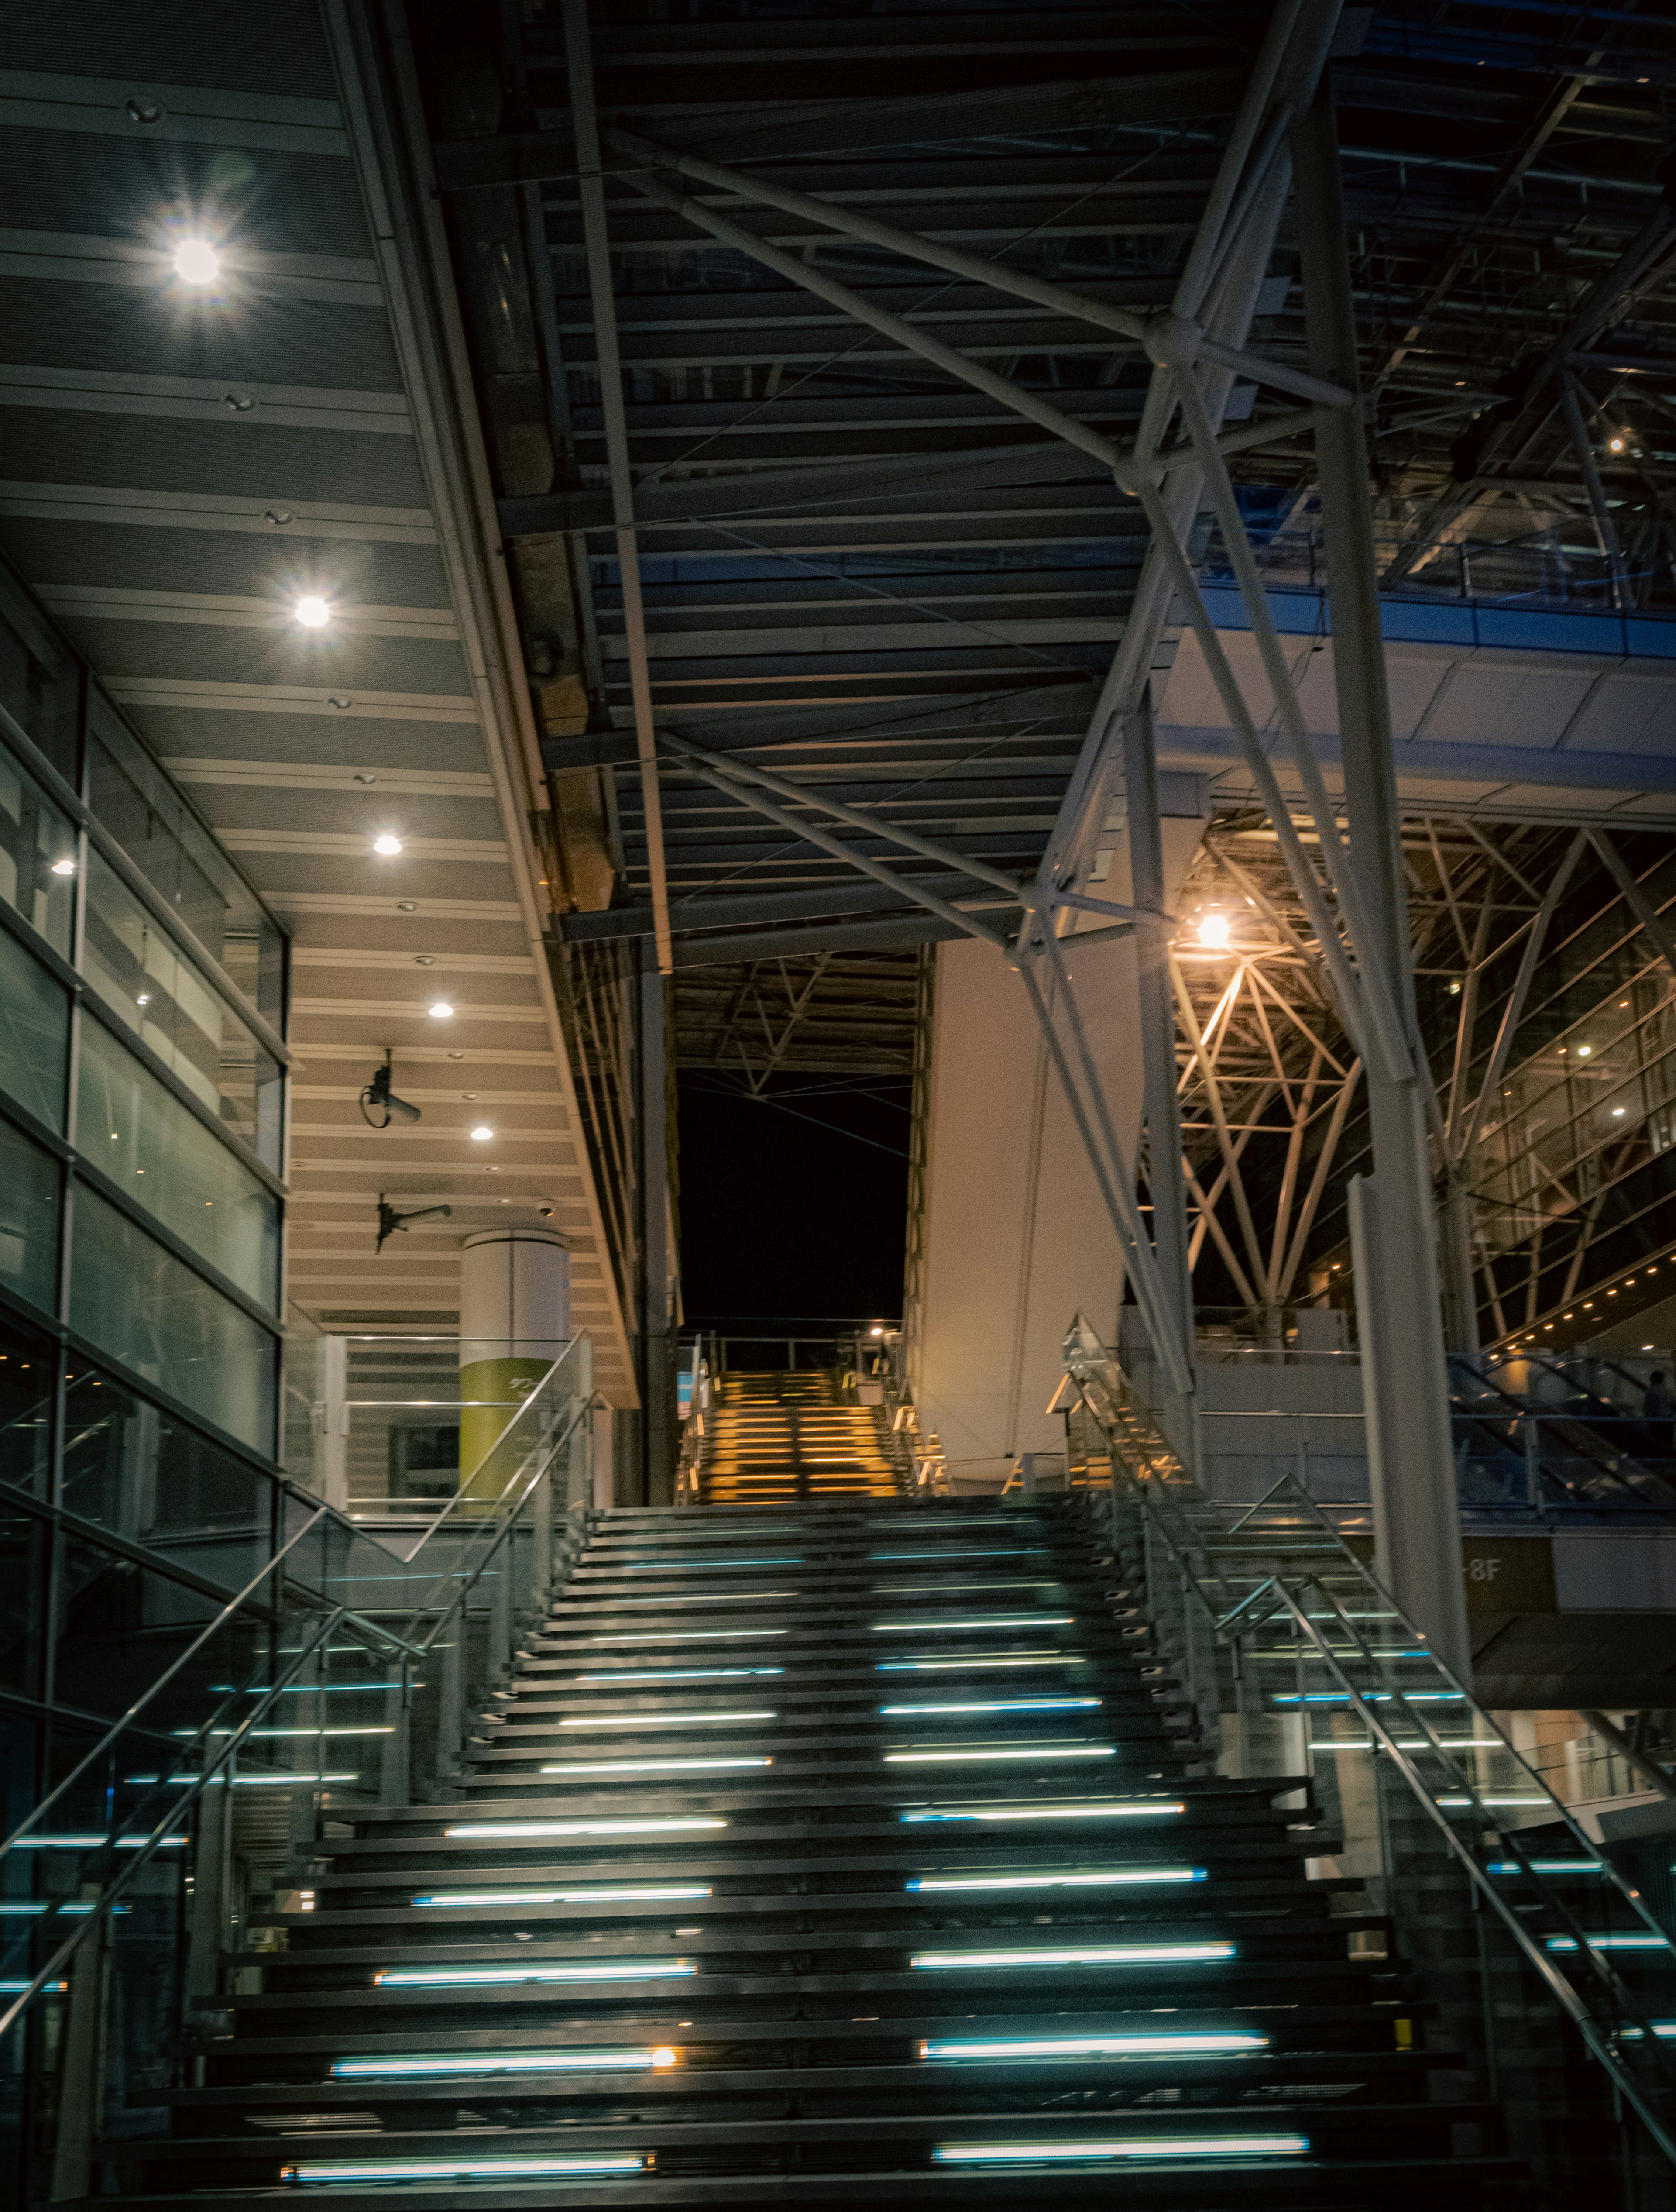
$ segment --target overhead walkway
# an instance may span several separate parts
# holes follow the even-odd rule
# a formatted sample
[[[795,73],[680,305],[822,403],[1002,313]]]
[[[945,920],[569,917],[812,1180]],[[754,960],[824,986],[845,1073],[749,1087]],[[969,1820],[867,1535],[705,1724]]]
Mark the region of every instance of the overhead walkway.
[[[697,1470],[698,1499],[703,1505],[732,1505],[853,1498],[882,1500],[896,1497],[902,1484],[902,1455],[892,1451],[883,1411],[857,1404],[833,1374],[822,1370],[728,1374],[716,1381]]]
[[[192,2039],[196,2082],[163,2096],[173,2132],[101,2148],[151,2206],[229,2203],[285,2185],[361,2206],[699,2204],[1106,2202],[1115,2185],[1134,2206],[1479,2206],[1520,2172],[1497,2148],[1494,2109],[1460,2089],[1460,2058],[1424,2048],[1430,2008],[1351,1880],[1307,1881],[1305,1858],[1332,1849],[1298,1776],[1209,1774],[1145,1616],[1114,1578],[1100,1527],[1073,1501],[1021,1506],[816,1504],[606,1515],[466,1751],[455,1797],[350,1814],[313,1847],[309,1908],[271,1918],[259,1990],[245,1964],[222,2034]]]

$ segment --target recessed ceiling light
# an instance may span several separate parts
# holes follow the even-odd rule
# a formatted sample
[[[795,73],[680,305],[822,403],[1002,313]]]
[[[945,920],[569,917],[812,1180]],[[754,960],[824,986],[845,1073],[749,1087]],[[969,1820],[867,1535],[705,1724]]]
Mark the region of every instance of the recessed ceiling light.
[[[405,913],[410,913],[417,910],[417,902],[410,901],[397,902],[397,910]]]
[[[302,626],[313,629],[325,628],[331,619],[331,608],[325,598],[317,594],[306,594],[296,601],[293,609],[295,619]]]
[[[1619,1107],[1612,1109],[1613,1118],[1620,1118],[1625,1115],[1627,1109]]]
[[[198,285],[214,283],[220,272],[219,252],[207,241],[195,239],[180,241],[173,252],[173,267],[176,274],[185,284]]]
[[[428,967],[436,964],[435,957],[428,955],[415,956],[415,964]]]
[[[60,877],[72,876],[76,872],[76,861],[70,858],[64,858],[52,864],[51,872]]]
[[[481,1124],[473,1127],[469,1133],[474,1141],[487,1141],[493,1138],[494,1131],[489,1125]]]
[[[1231,927],[1230,918],[1224,914],[1214,910],[1205,915],[1199,923],[1198,934],[1200,944],[1211,948],[1225,948],[1230,943]]]
[[[392,833],[386,832],[380,835],[374,839],[373,848],[374,853],[382,856],[392,857],[400,854],[404,848],[401,840]]]
[[[463,1060],[466,1054],[462,1051],[450,1051],[447,1055],[448,1059],[452,1061],[458,1061]]]
[[[452,1017],[454,1011],[453,1006],[445,1000],[439,1000],[430,1006],[428,1011],[431,1018],[438,1019],[446,1019]]]

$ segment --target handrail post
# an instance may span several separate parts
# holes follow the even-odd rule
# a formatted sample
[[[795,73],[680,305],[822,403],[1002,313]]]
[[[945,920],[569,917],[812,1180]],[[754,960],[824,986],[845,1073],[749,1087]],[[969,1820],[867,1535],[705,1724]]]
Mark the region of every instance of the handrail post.
[[[102,2132],[104,2069],[110,1966],[108,1915],[95,1913],[97,1925],[70,1964],[70,1997],[58,2070],[58,2102],[50,2197],[53,2203],[84,2200],[92,2193],[94,2145]]]
[[[380,1762],[379,1802],[383,1806],[399,1806],[407,1801],[410,1784],[413,1691],[412,1662],[404,1654],[400,1660],[398,1679],[386,1693],[385,1711],[392,1732],[385,1741]]]
[[[201,1790],[196,1801],[191,1860],[192,1884],[182,1995],[185,2005],[219,1994],[225,1938],[226,1898],[231,1844],[231,1790],[223,1786]]]
[[[465,1676],[463,1642],[467,1628],[465,1601],[464,1593],[440,1642],[441,1670],[438,1694],[436,1736],[434,1752],[434,1784],[439,1797],[449,1786],[463,1745]]]
[[[489,1604],[489,1644],[486,1686],[500,1686],[510,1659],[513,1626],[513,1578],[516,1571],[519,1525],[523,1511],[522,1507],[513,1516],[501,1540],[498,1559],[492,1559],[486,1570],[494,1576]],[[467,1608],[461,1605],[462,1625]]]

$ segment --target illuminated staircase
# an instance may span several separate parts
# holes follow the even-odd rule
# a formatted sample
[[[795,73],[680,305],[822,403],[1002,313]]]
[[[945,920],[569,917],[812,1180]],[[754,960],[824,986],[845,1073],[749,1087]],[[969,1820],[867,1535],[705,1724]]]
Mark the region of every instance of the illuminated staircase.
[[[232,2204],[279,2191],[375,2212],[494,2208],[1084,2203],[1196,2212],[1245,2205],[1466,2212],[1519,2182],[1497,2149],[1494,2107],[1457,2100],[1460,2059],[1425,2050],[1428,2010],[1347,1881],[1306,1881],[1304,1856],[1333,1850],[1296,1781],[1203,1776],[1146,1621],[1098,1548],[1078,1501],[809,1504],[608,1513],[470,1747],[454,1802],[337,1813],[303,1872],[309,1907],[268,1923],[279,1951],[239,1956],[235,1990],[186,2054],[193,2070],[167,2100],[172,2132],[103,2145],[104,2170],[155,2206]],[[736,1410],[807,1413],[742,1386]]]
[[[902,1477],[896,1458],[886,1448],[882,1409],[856,1405],[843,1395],[835,1377],[823,1370],[730,1374],[719,1379],[708,1413],[699,1468],[699,1504],[722,1506],[820,1500],[889,1499],[897,1496]]]

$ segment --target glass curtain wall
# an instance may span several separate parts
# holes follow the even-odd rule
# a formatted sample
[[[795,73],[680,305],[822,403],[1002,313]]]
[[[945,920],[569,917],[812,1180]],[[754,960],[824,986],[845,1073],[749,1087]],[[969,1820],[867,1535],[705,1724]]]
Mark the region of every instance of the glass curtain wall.
[[[16,580],[0,566],[0,1762],[11,1814],[19,1817],[106,1720],[156,1678],[196,1622],[212,1616],[271,1559],[284,1508],[277,1460],[286,938],[233,863]]]

